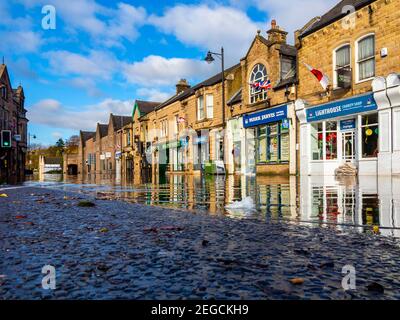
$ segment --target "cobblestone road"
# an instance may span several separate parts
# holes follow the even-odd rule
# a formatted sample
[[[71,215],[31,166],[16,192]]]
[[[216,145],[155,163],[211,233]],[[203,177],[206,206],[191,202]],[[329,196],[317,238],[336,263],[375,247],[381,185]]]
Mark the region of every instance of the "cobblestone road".
[[[226,218],[146,206],[116,201],[98,200],[79,194],[40,188],[21,188],[1,191],[9,197],[0,197],[0,299],[256,299],[400,299],[400,250],[395,240],[350,231],[343,233],[329,229],[274,222],[239,221]],[[356,269],[357,290],[345,292],[341,287],[343,265],[353,265]],[[46,264],[56,268],[56,290],[46,290],[42,289],[42,268]],[[96,205],[92,207],[78,207],[81,200],[90,200]],[[297,286],[288,281],[299,277]]]

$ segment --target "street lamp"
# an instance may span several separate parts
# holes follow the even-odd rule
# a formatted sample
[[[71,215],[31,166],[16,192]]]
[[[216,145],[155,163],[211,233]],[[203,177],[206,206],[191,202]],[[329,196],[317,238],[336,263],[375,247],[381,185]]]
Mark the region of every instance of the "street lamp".
[[[223,139],[223,144],[225,150],[225,127],[226,127],[225,114],[225,88],[224,59],[224,50],[222,46],[221,48],[221,52],[219,53],[208,51],[207,55],[204,60],[209,64],[213,63],[215,60],[213,56],[218,56],[221,60],[221,70],[222,90],[222,123],[224,132]],[[225,155],[223,155],[223,159],[225,159]],[[223,149],[223,153],[226,151],[224,150]]]

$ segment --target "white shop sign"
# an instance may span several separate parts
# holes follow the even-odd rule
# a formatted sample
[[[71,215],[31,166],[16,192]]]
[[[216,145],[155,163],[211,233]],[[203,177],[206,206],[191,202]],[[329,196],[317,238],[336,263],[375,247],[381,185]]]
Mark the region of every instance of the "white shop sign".
[[[105,160],[105,155],[103,154],[100,155],[100,160]]]
[[[106,152],[105,157],[107,158],[111,158],[111,152]]]

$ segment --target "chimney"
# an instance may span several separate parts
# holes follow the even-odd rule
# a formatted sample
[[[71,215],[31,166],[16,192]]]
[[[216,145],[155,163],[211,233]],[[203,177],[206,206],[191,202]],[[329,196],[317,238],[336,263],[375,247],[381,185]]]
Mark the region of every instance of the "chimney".
[[[280,29],[280,28],[277,24],[276,20],[272,20],[271,23],[271,29],[267,31],[268,36],[268,40],[273,44],[286,44],[287,34],[289,34],[285,31]]]
[[[180,79],[176,85],[176,94],[178,94],[184,91],[189,88],[190,88],[190,86],[187,81],[186,79],[181,79],[181,81]]]

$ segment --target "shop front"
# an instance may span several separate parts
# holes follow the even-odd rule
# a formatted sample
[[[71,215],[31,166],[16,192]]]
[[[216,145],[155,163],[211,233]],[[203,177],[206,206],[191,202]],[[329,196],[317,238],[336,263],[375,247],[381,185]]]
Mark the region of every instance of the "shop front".
[[[246,144],[246,157],[251,160],[247,162],[247,171],[251,166],[252,158],[255,164],[256,173],[265,174],[296,174],[296,168],[295,146],[296,138],[296,121],[294,115],[294,106],[291,104],[271,108],[243,116],[243,127],[246,132],[245,136]],[[250,152],[254,149],[254,153]]]
[[[296,110],[300,123],[300,170],[302,175],[334,175],[336,169],[347,163],[353,164],[359,175],[377,175],[377,162],[379,151],[379,136],[380,132],[377,107],[372,93],[366,94],[313,107],[306,108],[303,100],[296,101]]]

